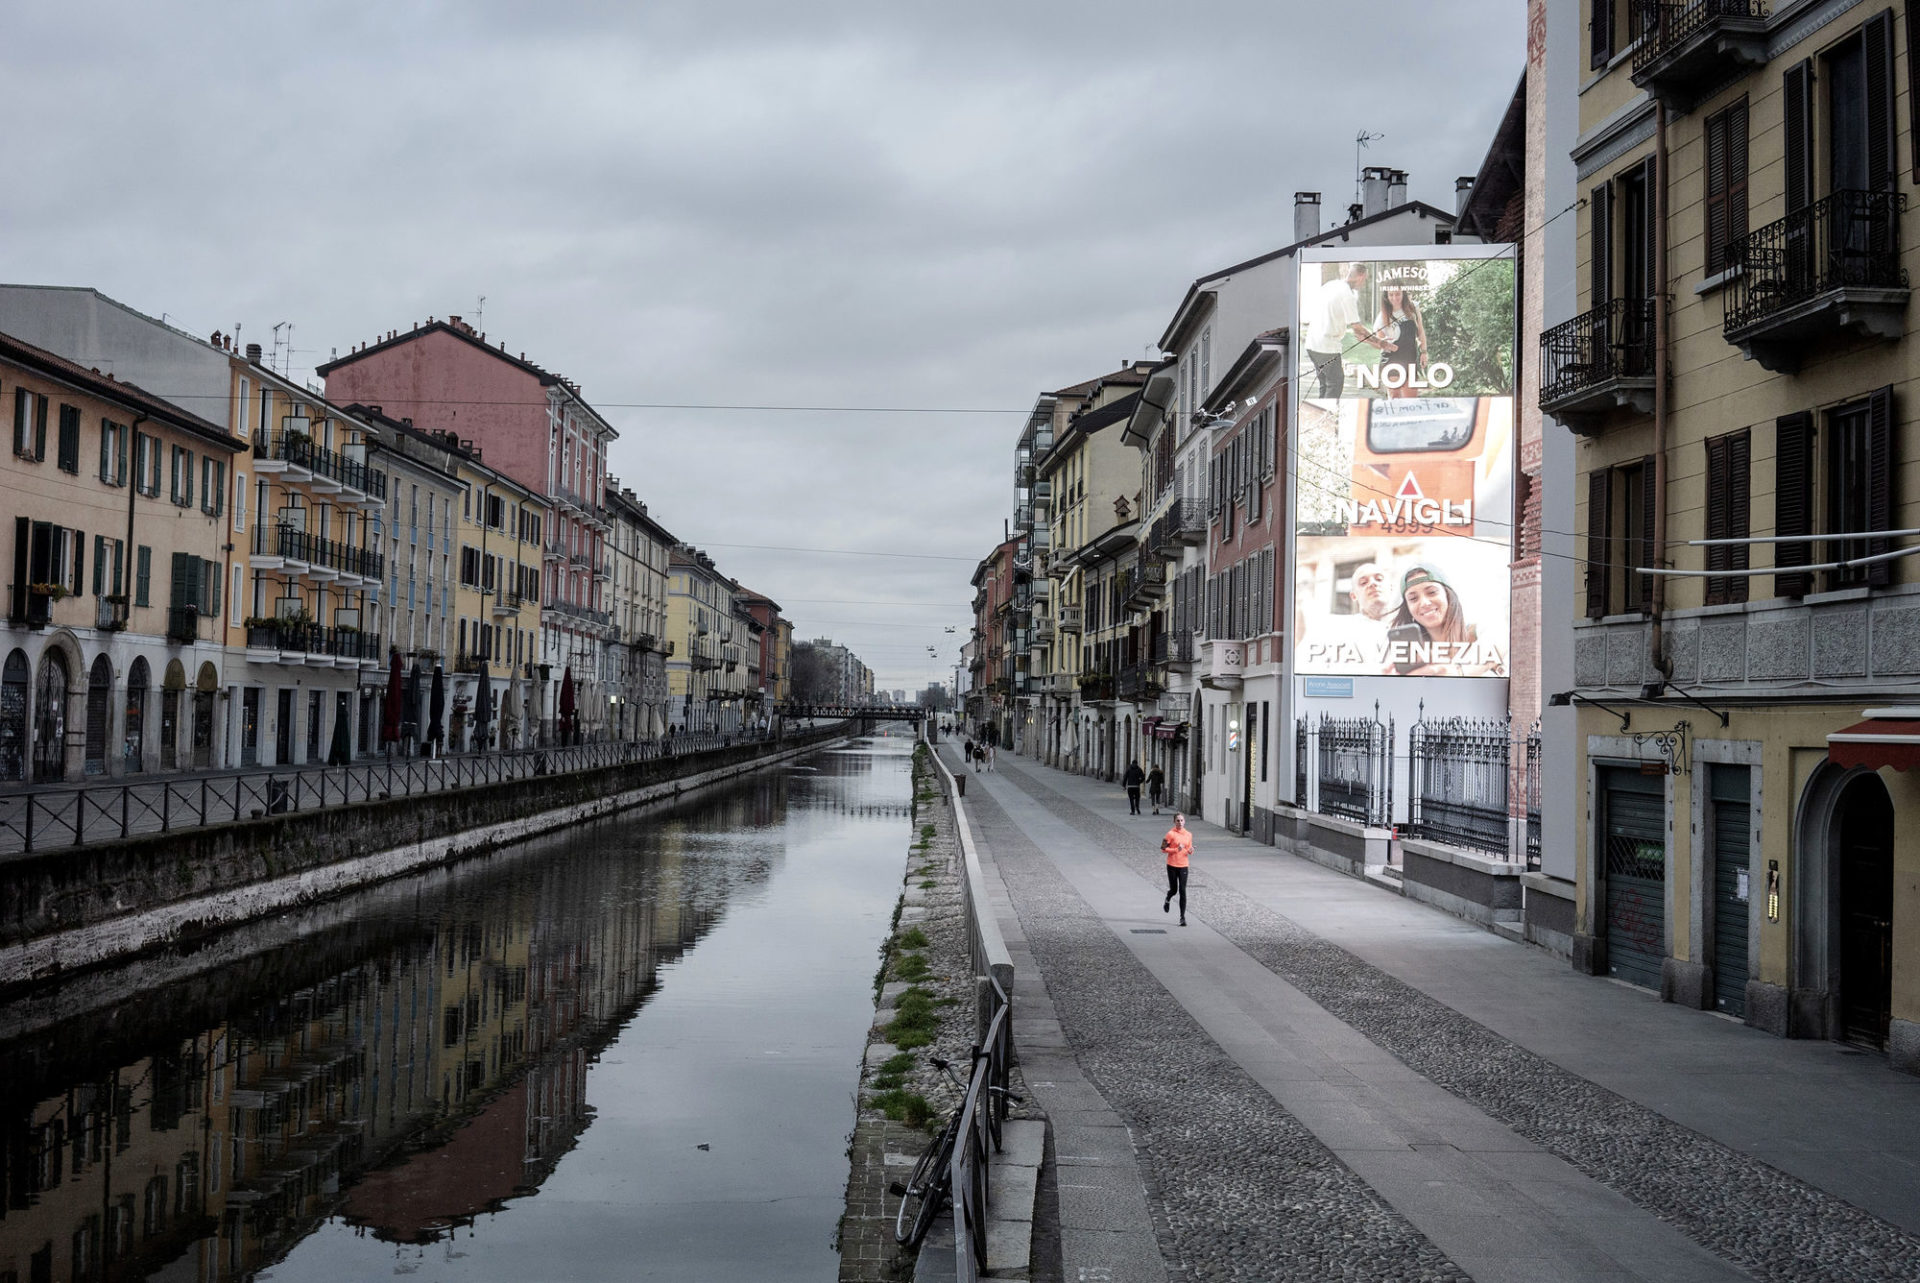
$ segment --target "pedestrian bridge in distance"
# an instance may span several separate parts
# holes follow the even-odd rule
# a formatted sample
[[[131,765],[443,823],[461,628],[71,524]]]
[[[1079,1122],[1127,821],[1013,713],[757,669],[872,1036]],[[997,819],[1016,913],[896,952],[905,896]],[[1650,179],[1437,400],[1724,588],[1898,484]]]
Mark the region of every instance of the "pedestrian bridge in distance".
[[[843,705],[809,704],[790,701],[774,704],[774,713],[789,718],[854,719],[904,721],[923,721],[929,716],[929,711],[923,707],[912,705]]]

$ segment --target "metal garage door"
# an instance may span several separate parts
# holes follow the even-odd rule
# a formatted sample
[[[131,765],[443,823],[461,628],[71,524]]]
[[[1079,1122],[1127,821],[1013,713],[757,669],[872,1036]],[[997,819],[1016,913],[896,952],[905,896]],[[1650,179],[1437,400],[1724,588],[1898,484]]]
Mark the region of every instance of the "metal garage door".
[[[1711,799],[1713,814],[1713,946],[1712,969],[1716,1010],[1730,1015],[1744,1016],[1745,988],[1749,975],[1750,858],[1750,767],[1717,765],[1712,768]]]
[[[1664,776],[1641,776],[1637,769],[1608,768],[1603,777],[1605,805],[1605,900],[1608,974],[1656,990],[1660,988],[1665,954],[1665,817]]]

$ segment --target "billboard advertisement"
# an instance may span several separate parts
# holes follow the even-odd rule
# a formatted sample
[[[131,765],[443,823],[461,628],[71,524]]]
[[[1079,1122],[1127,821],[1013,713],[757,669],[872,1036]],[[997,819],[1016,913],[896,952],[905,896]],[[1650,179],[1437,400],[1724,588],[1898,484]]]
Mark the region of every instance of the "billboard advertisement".
[[[1509,256],[1335,259],[1302,262],[1296,351],[1295,588],[1295,672],[1314,675],[1502,678],[1508,675],[1511,540],[1514,517],[1514,264]]]

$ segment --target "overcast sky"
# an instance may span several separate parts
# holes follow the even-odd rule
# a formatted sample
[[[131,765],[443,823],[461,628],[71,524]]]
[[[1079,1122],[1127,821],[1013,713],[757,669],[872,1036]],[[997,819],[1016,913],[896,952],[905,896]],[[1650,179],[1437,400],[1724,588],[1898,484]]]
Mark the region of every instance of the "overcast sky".
[[[1524,5],[1507,3],[1055,3],[809,3],[805,0],[212,6],[141,2],[11,6],[0,51],[0,112],[10,125],[0,197],[0,280],[88,285],[202,336],[218,328],[270,346],[275,323],[291,321],[293,374],[386,330],[481,309],[488,336],[569,377],[621,432],[613,467],[677,536],[707,548],[730,575],[782,602],[799,638],[830,634],[865,657],[883,688],[912,688],[949,675],[967,628],[971,565],[996,542],[1012,504],[1012,445],[1033,397],[1146,355],[1194,277],[1288,242],[1294,190],[1323,190],[1329,219],[1352,198],[1355,131],[1385,133],[1366,160],[1411,171],[1411,195],[1450,209],[1454,175],[1475,172],[1523,66]],[[1003,409],[1004,415],[657,410],[639,403]]]

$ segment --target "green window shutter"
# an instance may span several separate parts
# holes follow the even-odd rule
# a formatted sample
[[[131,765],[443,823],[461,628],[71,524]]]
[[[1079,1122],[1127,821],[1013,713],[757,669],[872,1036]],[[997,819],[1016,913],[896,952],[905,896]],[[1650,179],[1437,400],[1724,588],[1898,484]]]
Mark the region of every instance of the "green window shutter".
[[[100,422],[99,439],[100,443],[99,456],[99,479],[111,483],[112,479],[111,463],[112,459],[112,437],[111,424],[103,417]]]
[[[49,405],[48,397],[43,396],[35,396],[34,433],[34,457],[36,461],[44,461],[46,447],[47,425]]]
[[[80,595],[84,588],[85,542],[84,532],[75,529],[72,533],[73,559],[71,574],[70,591],[76,596]]]
[[[150,590],[152,551],[149,546],[141,545],[136,548],[136,580],[134,605],[145,607],[150,604]]]
[[[13,591],[10,595],[10,621],[18,625],[25,622],[29,595],[27,586],[31,581],[29,566],[29,552],[32,542],[33,524],[29,518],[16,515],[13,557]]]
[[[96,534],[94,538],[93,567],[93,579],[92,591],[96,598],[105,594],[104,577],[107,559],[105,549],[105,536]]]
[[[124,564],[125,547],[122,541],[114,540],[112,552],[112,594],[123,595],[125,591],[124,574],[125,569]]]

